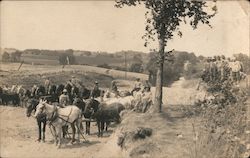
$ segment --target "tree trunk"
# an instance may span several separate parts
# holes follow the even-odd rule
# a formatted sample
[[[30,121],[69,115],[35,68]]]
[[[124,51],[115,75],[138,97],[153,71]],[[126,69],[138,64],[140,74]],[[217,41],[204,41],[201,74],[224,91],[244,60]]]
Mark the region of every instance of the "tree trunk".
[[[162,89],[163,77],[163,73],[164,57],[164,52],[165,46],[164,39],[159,39],[159,60],[156,77],[156,85],[155,96],[154,105],[155,103],[154,108],[154,112],[161,112],[162,110]]]

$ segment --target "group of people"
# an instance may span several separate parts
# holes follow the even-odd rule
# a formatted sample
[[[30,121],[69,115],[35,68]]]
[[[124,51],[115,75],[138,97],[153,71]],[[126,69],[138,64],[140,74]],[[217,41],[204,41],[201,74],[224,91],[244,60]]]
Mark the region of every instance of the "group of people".
[[[129,95],[135,96],[133,94],[140,91],[141,93],[140,105],[139,103],[137,104],[135,104],[139,106],[134,106],[138,109],[142,109],[138,111],[140,111],[145,112],[148,106],[149,100],[152,101],[151,83],[150,85],[149,81],[141,82],[140,78],[137,78],[134,83],[134,85],[129,93]],[[59,105],[63,107],[64,107],[70,104],[70,100],[69,93],[67,90],[68,89],[63,89],[62,93],[59,97]],[[103,91],[101,90],[100,89],[98,81],[95,81],[94,84],[93,88],[91,91],[90,97],[95,98],[99,97]],[[117,85],[117,81],[112,81],[111,84],[109,91],[116,95],[114,96],[117,97],[122,97],[121,92],[118,87]],[[66,83],[69,84],[73,87],[75,86],[78,87],[80,86],[81,87],[83,86],[80,80],[75,77],[75,76],[71,76],[73,77]],[[49,78],[45,78],[44,82],[44,86],[47,93],[49,88],[52,84],[51,80]]]
[[[230,80],[236,82],[234,83],[239,83],[240,80],[244,77],[243,68],[243,64],[234,57],[232,58],[227,58],[224,55],[220,56],[208,57],[205,61],[204,65],[204,69],[202,77],[203,81],[207,82],[220,81]]]

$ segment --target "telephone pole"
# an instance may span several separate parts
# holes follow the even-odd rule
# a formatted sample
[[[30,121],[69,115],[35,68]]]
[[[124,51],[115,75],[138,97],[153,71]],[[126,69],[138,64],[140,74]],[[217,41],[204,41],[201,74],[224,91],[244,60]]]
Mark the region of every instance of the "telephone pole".
[[[127,79],[127,57],[126,52],[124,52],[124,56],[125,70],[125,79]]]

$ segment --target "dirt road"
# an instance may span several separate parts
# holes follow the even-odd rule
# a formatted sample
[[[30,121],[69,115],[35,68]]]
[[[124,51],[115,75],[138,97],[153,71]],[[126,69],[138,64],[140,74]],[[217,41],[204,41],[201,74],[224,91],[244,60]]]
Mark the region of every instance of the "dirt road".
[[[66,157],[64,158],[71,157],[89,157],[98,151],[102,144],[106,142],[113,129],[112,127],[109,132],[102,138],[98,138],[96,134],[97,128],[96,126],[92,126],[91,131],[92,135],[86,137],[90,142],[84,142],[83,138],[80,145],[71,145],[70,143],[62,145],[62,149],[56,149],[55,145],[51,143],[52,137],[49,128],[46,129],[46,143],[40,143],[36,141],[37,137],[37,129],[36,122],[34,118],[27,118],[25,115],[25,109],[21,108],[12,107],[0,106],[0,118],[1,122],[0,127],[1,135],[0,133],[1,142],[1,146],[0,151],[1,157],[7,157],[14,158],[19,157],[26,158],[30,157],[31,158],[42,157],[40,158],[51,157]]]

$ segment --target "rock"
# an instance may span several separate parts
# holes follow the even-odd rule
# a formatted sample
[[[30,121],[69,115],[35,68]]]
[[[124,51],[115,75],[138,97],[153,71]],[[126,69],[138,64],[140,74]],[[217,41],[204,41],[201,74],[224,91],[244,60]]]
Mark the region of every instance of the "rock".
[[[150,128],[138,127],[134,136],[133,137],[135,140],[140,139],[145,139],[148,135],[148,137],[152,135],[152,129]]]

